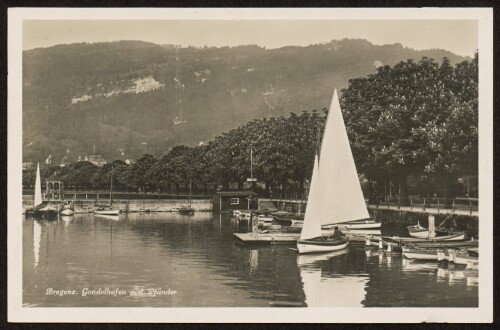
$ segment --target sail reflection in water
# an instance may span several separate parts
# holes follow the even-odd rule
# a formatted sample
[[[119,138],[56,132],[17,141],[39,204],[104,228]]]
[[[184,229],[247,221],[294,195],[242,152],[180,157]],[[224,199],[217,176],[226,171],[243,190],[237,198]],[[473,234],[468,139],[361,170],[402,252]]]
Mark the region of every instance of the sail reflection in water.
[[[34,253],[34,265],[35,269],[38,266],[40,253],[41,237],[41,225],[37,222],[39,221],[33,221],[33,233]]]
[[[366,293],[365,289],[368,279],[368,275],[355,274],[349,275],[344,274],[341,276],[333,274],[323,273],[322,268],[322,262],[329,262],[333,258],[344,257],[348,254],[348,249],[322,254],[298,255],[298,262],[305,295],[305,301],[308,307],[361,307]]]

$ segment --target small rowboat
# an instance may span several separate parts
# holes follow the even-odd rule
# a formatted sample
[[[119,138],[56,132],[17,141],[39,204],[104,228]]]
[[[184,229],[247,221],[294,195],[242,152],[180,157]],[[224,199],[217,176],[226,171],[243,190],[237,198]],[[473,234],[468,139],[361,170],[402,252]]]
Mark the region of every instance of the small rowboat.
[[[430,260],[428,261],[434,260],[438,261],[438,251],[435,249],[422,249],[406,247],[402,247],[402,252],[405,257],[409,259],[418,260]]]
[[[446,230],[438,229],[434,229],[435,235],[434,237],[430,237],[429,233],[429,229],[420,225],[418,222],[417,225],[409,226],[407,228],[410,236],[416,238],[423,239],[446,240],[461,240],[465,239],[465,232],[455,232]]]
[[[321,237],[323,238],[303,239],[297,241],[297,246],[299,253],[303,254],[304,253],[313,253],[335,251],[340,250],[346,248],[348,244],[349,240],[347,237],[343,237],[336,239],[331,240],[325,237]]]
[[[69,216],[74,214],[74,207],[72,202],[70,201],[66,201],[62,206],[59,212],[60,212],[61,215]]]
[[[93,210],[94,215],[95,214],[100,215],[119,215],[120,211],[121,210],[111,208],[110,206],[102,205],[97,207]]]

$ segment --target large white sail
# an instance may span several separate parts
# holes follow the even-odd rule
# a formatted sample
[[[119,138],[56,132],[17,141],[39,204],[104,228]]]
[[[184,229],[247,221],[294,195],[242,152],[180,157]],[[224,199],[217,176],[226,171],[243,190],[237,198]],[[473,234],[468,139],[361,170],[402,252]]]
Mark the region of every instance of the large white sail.
[[[35,207],[39,205],[42,204],[41,182],[40,174],[40,171],[39,162],[37,165],[36,179],[35,184],[34,204],[34,208]]]
[[[319,192],[321,200],[321,205],[319,215],[322,225],[331,224],[367,218],[369,217],[364,198],[361,188],[341,111],[337,93],[335,89],[326,123],[323,136],[319,161],[319,170],[321,178],[319,182]]]
[[[303,226],[300,237],[301,240],[308,239],[321,236],[321,223],[320,219],[321,199],[320,192],[318,191],[319,187],[319,170],[318,157],[316,154],[314,164],[313,171],[307,205],[306,204],[306,209]]]

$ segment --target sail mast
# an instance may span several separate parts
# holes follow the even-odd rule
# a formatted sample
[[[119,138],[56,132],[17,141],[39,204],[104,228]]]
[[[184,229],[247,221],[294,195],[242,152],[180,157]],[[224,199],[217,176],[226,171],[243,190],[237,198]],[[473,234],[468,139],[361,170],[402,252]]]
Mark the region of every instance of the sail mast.
[[[39,161],[37,167],[36,177],[35,186],[34,203],[34,207],[36,207],[41,204],[42,204],[41,182]]]
[[[111,167],[111,176],[110,191],[110,206],[111,206],[113,201],[112,197],[113,185],[113,164]]]

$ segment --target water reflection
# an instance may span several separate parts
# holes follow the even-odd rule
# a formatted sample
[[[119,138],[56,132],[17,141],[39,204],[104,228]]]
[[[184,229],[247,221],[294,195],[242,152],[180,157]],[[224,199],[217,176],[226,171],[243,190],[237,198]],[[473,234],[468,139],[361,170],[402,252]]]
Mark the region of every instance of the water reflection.
[[[74,218],[74,216],[72,215],[60,215],[60,220],[64,221],[65,222],[69,222],[73,220]]]
[[[250,273],[250,274],[254,273],[257,270],[258,266],[258,250],[251,250],[250,249],[249,254]]]
[[[268,307],[273,301],[319,306],[477,306],[477,274],[461,268],[465,277],[452,275],[451,286],[449,273],[453,269],[439,270],[436,263],[410,263],[398,254],[390,254],[373,249],[365,249],[364,244],[350,244],[349,249],[323,254],[299,255],[286,246],[241,247],[234,244],[232,232],[244,230],[247,224],[239,224],[229,215],[197,212],[193,215],[146,213],[120,214],[119,220],[90,214],[77,214],[71,220],[53,221],[24,220],[23,225],[23,305],[28,306],[43,306],[80,307],[89,306],[138,307],[142,306],[159,307]],[[70,289],[117,287],[128,291],[140,289],[157,288],[177,290],[176,296],[151,297],[126,296],[122,297],[58,297],[45,294],[46,288]]]
[[[322,254],[312,254],[298,255],[297,262],[300,268],[300,273],[306,298],[305,301],[308,307],[351,307],[362,306],[362,302],[365,297],[365,288],[368,278],[368,274],[344,274],[341,276],[333,272],[323,271],[322,264],[324,262],[328,263],[335,262],[334,258],[344,257],[348,256],[349,248],[341,250]]]
[[[33,233],[34,253],[34,265],[35,269],[38,266],[40,253],[41,237],[41,226],[38,221],[33,221]]]

